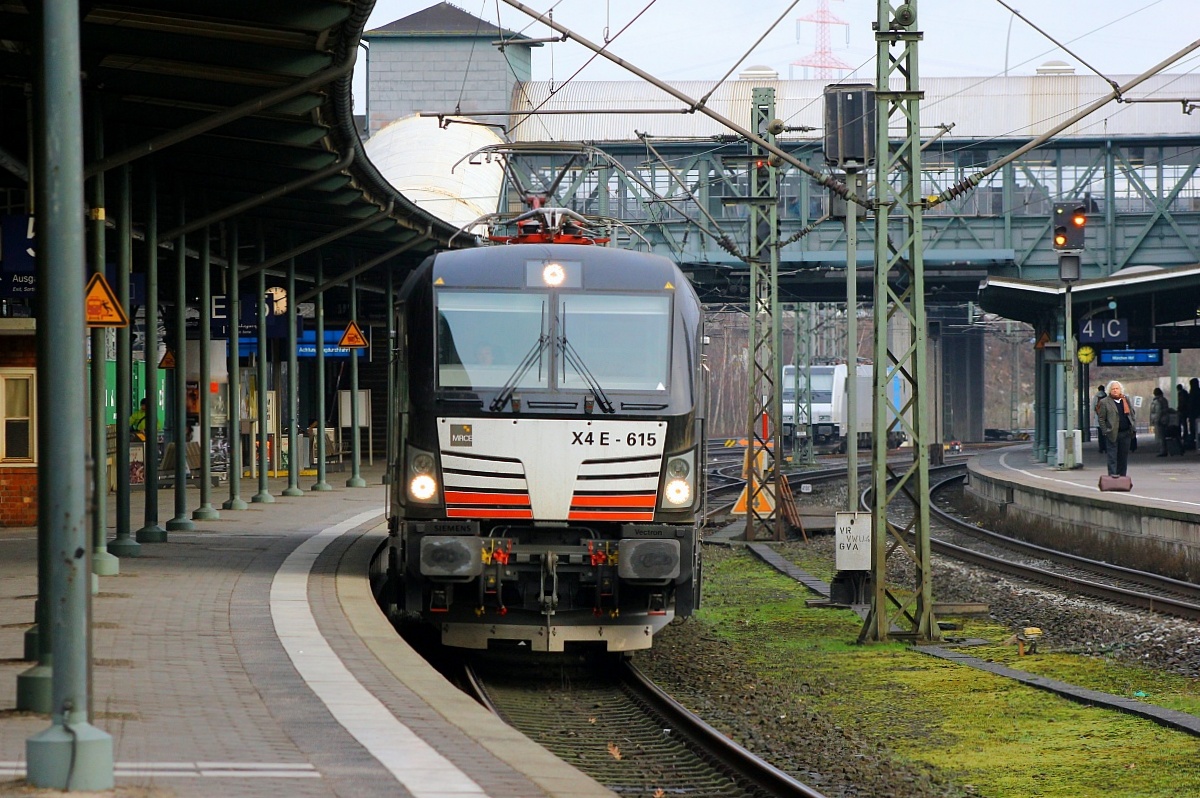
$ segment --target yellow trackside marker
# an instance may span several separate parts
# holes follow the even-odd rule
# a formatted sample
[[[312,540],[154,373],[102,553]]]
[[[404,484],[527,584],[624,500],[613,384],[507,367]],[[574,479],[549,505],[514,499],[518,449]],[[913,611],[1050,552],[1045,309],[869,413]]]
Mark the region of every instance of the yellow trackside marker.
[[[773,513],[775,508],[774,496],[770,485],[764,484],[755,496],[755,513],[761,515]],[[748,481],[730,513],[734,515],[746,515],[749,503],[748,497],[752,483]]]
[[[88,327],[116,327],[123,328],[128,326],[129,320],[125,310],[116,298],[103,274],[96,272],[90,278],[85,291],[85,319]]]
[[[339,347],[344,348],[367,348],[369,345],[361,329],[355,321],[351,320],[339,342]]]

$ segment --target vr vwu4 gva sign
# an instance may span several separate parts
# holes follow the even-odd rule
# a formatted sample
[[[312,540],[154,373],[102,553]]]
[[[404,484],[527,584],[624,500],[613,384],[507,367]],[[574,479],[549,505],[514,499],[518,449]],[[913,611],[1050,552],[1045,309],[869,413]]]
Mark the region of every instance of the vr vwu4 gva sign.
[[[871,532],[872,518],[871,513],[845,512],[836,512],[835,517],[835,566],[838,571],[871,571],[872,547]]]

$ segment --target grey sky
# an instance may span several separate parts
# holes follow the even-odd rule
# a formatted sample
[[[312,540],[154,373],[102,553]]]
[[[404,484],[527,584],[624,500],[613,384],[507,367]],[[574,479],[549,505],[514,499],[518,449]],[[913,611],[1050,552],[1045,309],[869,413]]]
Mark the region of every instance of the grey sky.
[[[718,0],[658,0],[610,45],[613,52],[665,81],[715,79],[723,75],[788,6],[790,0],[749,4]],[[1109,75],[1137,75],[1200,36],[1200,4],[1194,0],[1008,0],[1012,6],[1071,48],[1098,70]],[[926,34],[920,50],[920,71],[927,76],[983,76],[1003,73],[1007,61],[1009,74],[1028,75],[1048,59],[1059,59],[1073,64],[1078,72],[1089,71],[993,0],[920,0],[918,27]],[[790,64],[812,52],[816,45],[816,26],[796,21],[817,11],[819,0],[801,0],[742,65],[767,65],[784,77],[805,78],[804,68]],[[830,28],[832,51],[839,59],[856,67],[863,65],[855,79],[874,81],[874,44],[872,26],[878,10],[875,0],[828,0],[829,11],[849,24]],[[561,0],[554,9],[555,20],[596,42],[603,41],[606,26],[613,36],[647,5],[648,0]],[[566,80],[592,54],[571,41],[538,48],[533,55],[534,79]],[[473,15],[502,25],[535,37],[547,36],[548,30],[499,0],[457,0],[456,5]],[[378,0],[367,29],[386,24],[434,4],[431,0]],[[599,57],[578,76],[584,80],[633,80],[634,75]],[[1200,68],[1199,51],[1168,71],[1185,72]],[[554,5],[554,0],[524,0],[526,5],[543,11]]]

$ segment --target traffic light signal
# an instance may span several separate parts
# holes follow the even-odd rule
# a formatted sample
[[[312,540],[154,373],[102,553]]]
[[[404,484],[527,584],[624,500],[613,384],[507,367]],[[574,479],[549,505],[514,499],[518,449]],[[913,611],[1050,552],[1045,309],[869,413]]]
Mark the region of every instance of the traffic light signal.
[[[1085,207],[1077,201],[1055,203],[1053,207],[1052,224],[1053,233],[1052,238],[1054,250],[1059,251],[1082,250],[1084,246],[1087,212]]]

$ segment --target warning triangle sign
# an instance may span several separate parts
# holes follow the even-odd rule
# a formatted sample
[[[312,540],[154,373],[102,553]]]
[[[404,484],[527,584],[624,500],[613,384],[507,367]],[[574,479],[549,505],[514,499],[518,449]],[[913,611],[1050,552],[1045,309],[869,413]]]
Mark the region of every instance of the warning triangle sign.
[[[361,329],[355,321],[351,320],[339,342],[339,347],[346,348],[367,348],[369,345]]]
[[[774,497],[770,485],[763,485],[754,498],[754,512],[759,515],[767,515],[773,513],[775,508]],[[734,515],[746,515],[748,508],[750,487],[752,483],[748,482],[743,489],[730,513]]]
[[[102,273],[96,272],[90,278],[85,291],[85,319],[88,327],[110,327],[123,328],[129,326],[129,319],[124,309],[115,296]]]
[[[161,360],[158,365],[158,369],[176,369],[176,361],[173,349],[167,348]]]

